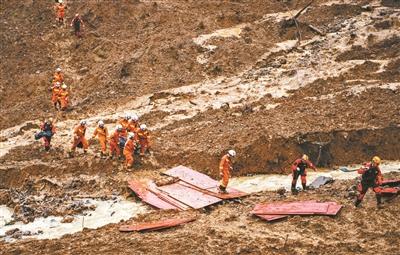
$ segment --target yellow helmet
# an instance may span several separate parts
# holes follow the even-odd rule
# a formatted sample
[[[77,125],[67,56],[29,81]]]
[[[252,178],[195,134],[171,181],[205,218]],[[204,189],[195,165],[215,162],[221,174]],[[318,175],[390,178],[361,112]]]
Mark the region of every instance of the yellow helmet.
[[[381,161],[380,157],[376,156],[375,155],[372,159],[372,162],[378,165],[379,165]]]
[[[302,159],[306,161],[310,160],[309,159],[308,155],[304,154],[303,153]]]

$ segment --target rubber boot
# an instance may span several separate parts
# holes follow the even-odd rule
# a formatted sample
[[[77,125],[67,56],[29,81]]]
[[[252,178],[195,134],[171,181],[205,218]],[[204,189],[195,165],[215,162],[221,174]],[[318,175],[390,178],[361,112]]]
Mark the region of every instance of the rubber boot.
[[[306,185],[306,183],[302,183],[303,192],[304,191],[308,189]]]
[[[219,185],[219,193],[227,193],[226,189],[227,188],[221,185]]]
[[[357,198],[354,204],[356,208],[357,207],[360,205],[360,204],[362,200],[361,200]]]
[[[292,194],[297,194],[296,184],[293,184],[292,182],[291,189]]]
[[[382,199],[381,195],[376,195],[377,207],[379,208],[383,208]]]

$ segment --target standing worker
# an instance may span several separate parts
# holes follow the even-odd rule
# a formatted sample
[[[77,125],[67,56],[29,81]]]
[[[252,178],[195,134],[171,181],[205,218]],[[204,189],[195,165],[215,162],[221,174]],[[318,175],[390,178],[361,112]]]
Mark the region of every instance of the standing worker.
[[[56,70],[56,72],[54,74],[53,79],[53,83],[59,82],[61,85],[64,81],[64,73],[63,75],[62,70],[59,66]]]
[[[371,162],[365,163],[363,165],[357,172],[362,175],[361,177],[361,181],[358,186],[358,191],[360,192],[355,202],[355,206],[358,207],[360,204],[369,188],[370,188],[375,192],[377,204],[378,207],[381,207],[382,202],[381,195],[382,188],[380,186],[383,181],[383,177],[379,166],[381,162],[381,160],[378,156],[374,156]]]
[[[101,158],[104,158],[106,154],[107,146],[108,133],[108,129],[105,126],[103,121],[101,119],[98,123],[98,127],[95,130],[93,134],[92,139],[94,139],[97,135],[98,139],[98,140],[101,146]]]
[[[58,2],[55,6],[54,8],[56,12],[56,19],[60,25],[63,25],[64,23],[65,11],[66,7],[63,3],[63,0],[58,0]]]
[[[60,87],[60,82],[55,82],[51,88],[52,93],[52,97],[51,100],[56,110],[58,111],[61,106],[59,99],[59,95],[61,90]]]
[[[135,114],[133,114],[130,119],[128,125],[128,127],[127,128],[129,132],[132,132],[137,133],[139,130],[140,125],[139,122],[139,117]]]
[[[67,85],[65,84],[63,84],[59,93],[58,100],[61,107],[61,110],[64,111],[67,109],[69,102],[69,92],[67,90]]]
[[[73,145],[72,145],[70,153],[70,156],[73,156],[73,154],[75,151],[76,147],[83,148],[84,153],[87,153],[88,145],[88,143],[85,137],[86,130],[86,126],[87,124],[85,120],[81,120],[79,125],[77,125],[74,129]]]
[[[306,174],[306,168],[311,168],[315,171],[316,171],[316,167],[314,165],[310,160],[309,162],[309,157],[305,154],[299,159],[295,160],[291,167],[292,171],[292,176],[293,176],[291,188],[292,193],[296,193],[297,192],[296,188],[296,184],[299,176],[301,176],[301,181],[303,189],[303,190],[307,190],[306,181],[307,172]]]
[[[133,154],[135,150],[136,146],[136,142],[134,138],[135,134],[134,133],[130,133],[129,132],[127,141],[125,144],[124,148],[123,153],[125,157],[126,162],[126,166],[127,168],[131,168],[133,166],[134,160]]]
[[[35,134],[35,139],[37,140],[41,138],[43,138],[45,151],[49,151],[51,146],[51,139],[52,137],[55,133],[55,129],[52,118],[48,118],[50,119],[44,121],[40,126],[41,132]]]
[[[219,185],[219,192],[222,193],[227,193],[226,189],[228,185],[230,176],[231,176],[231,171],[233,170],[233,166],[232,159],[236,156],[236,152],[233,149],[229,150],[227,154],[226,154],[222,157],[219,165],[219,169],[221,178]]]
[[[140,156],[144,156],[146,152],[150,152],[151,147],[150,142],[150,134],[148,130],[147,131],[147,127],[145,124],[141,124],[140,127],[140,128],[137,133],[138,138],[140,146]]]
[[[114,154],[115,154],[118,159],[120,159],[120,150],[119,141],[122,134],[122,127],[121,125],[117,125],[117,126],[113,133],[111,134],[110,139],[110,158],[113,158]]]
[[[73,19],[72,20],[70,26],[72,27],[73,25],[75,35],[80,38],[82,36],[81,32],[81,28],[84,28],[84,23],[79,14],[77,13]]]

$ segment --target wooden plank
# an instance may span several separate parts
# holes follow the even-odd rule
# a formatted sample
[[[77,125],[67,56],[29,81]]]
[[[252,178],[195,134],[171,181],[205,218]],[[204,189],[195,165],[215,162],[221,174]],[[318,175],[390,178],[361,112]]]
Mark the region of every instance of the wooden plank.
[[[157,230],[169,228],[187,223],[196,220],[195,218],[186,218],[182,219],[171,219],[148,223],[144,223],[132,225],[124,225],[119,228],[119,231],[124,232],[140,231],[144,231]]]
[[[181,180],[179,182],[172,184],[164,186],[158,187],[158,189],[163,191],[173,198],[195,209],[203,208],[209,205],[217,203],[221,201],[221,199],[204,193],[199,191],[200,190],[193,189],[183,184]]]

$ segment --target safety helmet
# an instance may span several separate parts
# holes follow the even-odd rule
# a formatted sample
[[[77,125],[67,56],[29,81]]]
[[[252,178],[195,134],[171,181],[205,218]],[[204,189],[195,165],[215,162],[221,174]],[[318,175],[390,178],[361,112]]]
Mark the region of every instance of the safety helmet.
[[[62,70],[59,66],[57,69],[56,67],[56,72],[61,72]]]
[[[308,155],[304,154],[303,153],[302,160],[306,161],[310,160],[309,159]]]
[[[48,120],[49,123],[53,123],[53,118],[50,117]]]
[[[131,116],[131,120],[136,121],[140,120],[139,119],[138,115],[136,114],[132,114]]]
[[[231,150],[228,151],[228,155],[232,157],[235,157],[236,155],[236,151],[235,151],[231,149]]]
[[[59,3],[63,3],[63,0],[58,0]]]
[[[124,119],[128,120],[131,119],[131,115],[127,114],[125,114]]]
[[[56,82],[55,85],[57,87],[58,87],[62,84],[60,82]]]
[[[146,124],[141,124],[140,127],[141,130],[146,130],[147,128]]]
[[[85,126],[86,124],[86,120],[81,120],[80,123],[80,125]]]
[[[102,127],[104,126],[104,123],[101,119],[98,123],[99,126]]]
[[[67,85],[65,84],[64,84],[60,87],[63,89],[67,89]]]
[[[116,130],[118,131],[122,131],[122,127],[123,129],[122,124],[121,126],[120,124],[116,126]]]
[[[76,12],[75,17],[78,17],[79,15],[79,13],[77,13]]]
[[[372,159],[372,162],[378,165],[382,162],[381,161],[380,157],[376,156],[375,155]]]
[[[128,134],[128,139],[133,139],[135,134],[131,132],[129,133]]]

